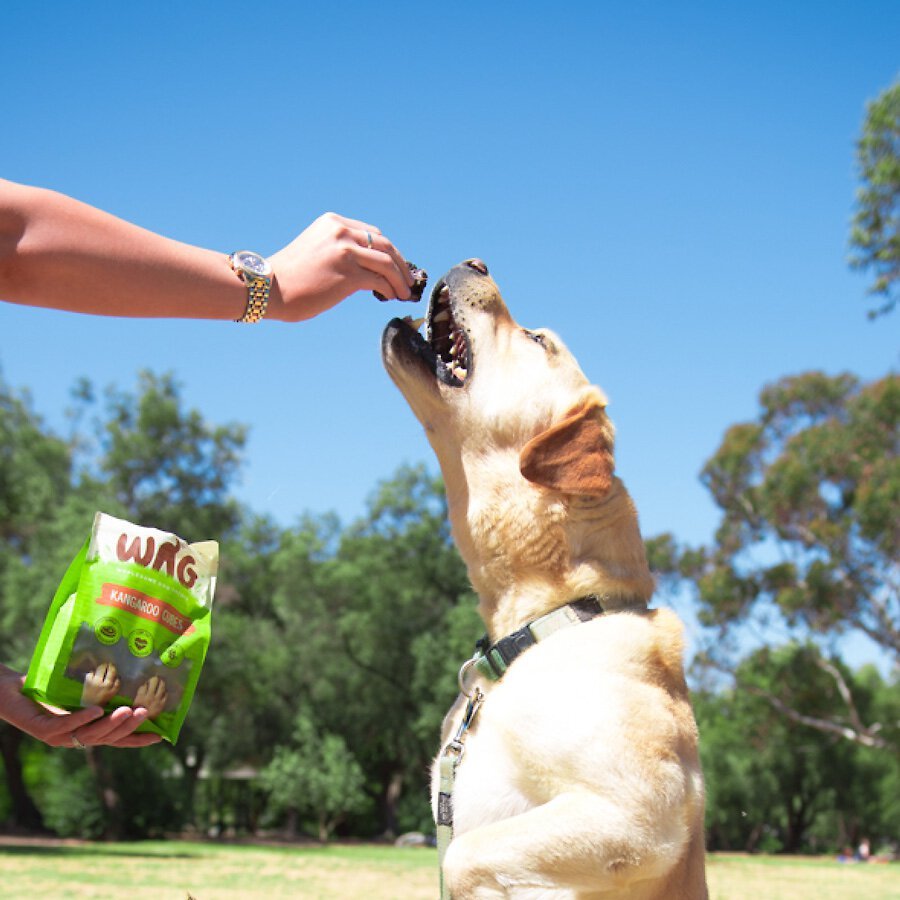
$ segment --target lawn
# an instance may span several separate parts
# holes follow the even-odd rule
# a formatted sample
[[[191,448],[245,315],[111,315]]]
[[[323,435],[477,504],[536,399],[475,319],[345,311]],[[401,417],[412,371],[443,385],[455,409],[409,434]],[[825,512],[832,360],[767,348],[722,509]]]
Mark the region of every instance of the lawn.
[[[63,841],[26,842],[0,837],[0,896],[5,900],[44,898],[158,898],[162,900],[243,900],[247,898],[310,898],[359,900],[436,900],[436,851],[371,845],[338,845],[327,847],[244,846],[179,842],[144,842],[129,844],[97,844]],[[826,859],[714,855],[709,859],[708,876],[711,900],[900,900],[900,865],[845,865]]]

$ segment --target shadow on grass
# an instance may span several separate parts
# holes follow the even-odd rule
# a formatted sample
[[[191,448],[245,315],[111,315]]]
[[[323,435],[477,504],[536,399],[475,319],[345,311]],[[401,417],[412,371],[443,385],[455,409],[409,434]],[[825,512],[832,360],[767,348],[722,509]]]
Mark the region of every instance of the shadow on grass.
[[[99,844],[95,845],[87,844],[80,845],[36,843],[32,844],[7,843],[0,839],[0,854],[7,855],[60,857],[65,856],[77,857],[94,856],[115,856],[124,858],[161,860],[186,859],[202,859],[206,854],[178,851],[151,851],[114,845]]]

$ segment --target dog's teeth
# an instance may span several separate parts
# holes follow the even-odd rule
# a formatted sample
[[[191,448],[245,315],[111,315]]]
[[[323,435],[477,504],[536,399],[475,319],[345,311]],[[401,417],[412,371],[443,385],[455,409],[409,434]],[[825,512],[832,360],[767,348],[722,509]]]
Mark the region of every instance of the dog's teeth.
[[[432,321],[436,323],[445,321],[451,319],[450,314],[448,310],[443,309],[433,316]]]
[[[425,321],[424,317],[413,319],[410,317],[408,317],[410,326],[415,330],[419,330]]]
[[[441,290],[438,296],[444,301],[448,301],[450,294],[449,287],[446,285],[444,285]]]
[[[465,380],[468,374],[467,369],[459,365],[456,369],[456,373],[457,377],[461,380]]]

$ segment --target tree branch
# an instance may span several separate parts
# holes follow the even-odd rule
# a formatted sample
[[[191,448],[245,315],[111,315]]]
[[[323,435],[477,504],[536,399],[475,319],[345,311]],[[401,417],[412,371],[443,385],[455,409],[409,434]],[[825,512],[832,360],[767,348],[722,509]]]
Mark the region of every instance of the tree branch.
[[[354,652],[346,634],[340,634],[340,638],[344,651],[351,662],[364,671],[376,676],[384,681],[396,690],[401,691],[405,695],[406,691],[402,683],[385,672],[365,662]]]
[[[884,750],[893,749],[893,745],[877,735],[877,731],[881,729],[881,724],[869,727],[850,727],[828,720],[803,714],[791,707],[779,698],[755,686],[745,685],[746,689],[751,693],[764,699],[775,709],[789,719],[800,724],[813,728],[822,732],[836,735],[859,745]]]
[[[860,717],[850,688],[840,671],[834,664],[819,656],[815,661],[818,667],[832,677],[843,700],[847,707],[852,728],[858,733],[874,734],[882,729],[881,723],[877,723],[869,727],[864,726]]]

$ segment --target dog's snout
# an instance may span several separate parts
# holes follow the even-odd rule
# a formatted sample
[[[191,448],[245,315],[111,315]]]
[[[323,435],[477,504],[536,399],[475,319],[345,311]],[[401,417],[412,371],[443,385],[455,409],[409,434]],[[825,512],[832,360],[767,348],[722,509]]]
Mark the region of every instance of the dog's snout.
[[[489,274],[488,266],[479,258],[473,258],[465,261],[464,265],[476,271],[485,276]]]

